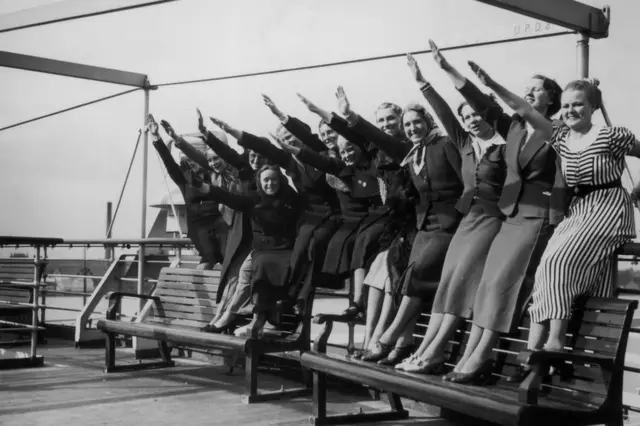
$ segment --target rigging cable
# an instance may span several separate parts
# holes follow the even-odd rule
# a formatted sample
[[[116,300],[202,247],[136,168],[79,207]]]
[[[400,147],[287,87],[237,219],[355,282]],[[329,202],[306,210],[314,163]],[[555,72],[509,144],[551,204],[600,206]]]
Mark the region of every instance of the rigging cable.
[[[280,69],[216,77],[200,79],[171,82],[153,85],[159,87],[174,86],[226,80],[258,76],[300,71],[352,64],[382,60],[396,58],[405,57],[407,53],[415,55],[430,53],[431,49],[418,51],[363,58],[334,62]],[[459,49],[489,46],[501,44],[554,37],[572,34],[576,34],[576,32],[567,30],[552,33],[522,37],[517,37],[501,40],[496,40],[457,45],[440,48],[440,51],[461,50]]]
[[[132,167],[133,163],[135,159],[139,144],[142,133],[142,129],[139,129],[139,131],[137,139],[131,160],[128,168],[122,188],[120,194],[116,207],[114,214],[106,234],[107,236],[111,235],[111,232],[117,216],[122,199]]]
[[[80,104],[51,113],[31,119],[0,128],[0,132],[1,131],[20,126],[29,123],[60,114],[66,112],[80,108],[103,101],[124,95],[136,91],[141,90],[141,88],[134,88],[118,93],[97,99]]]

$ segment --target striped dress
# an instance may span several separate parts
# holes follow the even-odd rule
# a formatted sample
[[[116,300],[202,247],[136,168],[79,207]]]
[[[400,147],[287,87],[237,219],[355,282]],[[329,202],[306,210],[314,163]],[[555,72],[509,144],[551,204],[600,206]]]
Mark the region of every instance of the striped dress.
[[[609,297],[613,296],[612,256],[621,245],[635,237],[635,227],[631,199],[622,186],[592,191],[584,196],[576,196],[571,202],[567,216],[557,227],[550,240],[536,272],[532,304],[530,308],[531,320],[537,323],[550,319],[570,319],[572,304],[576,297],[583,295]],[[635,136],[628,130],[621,127],[604,127],[592,130],[592,143],[580,151],[571,151],[567,145],[570,129],[565,126],[555,128],[550,142],[561,157],[563,174],[569,187],[606,185],[619,180],[625,166],[625,156],[634,147]]]

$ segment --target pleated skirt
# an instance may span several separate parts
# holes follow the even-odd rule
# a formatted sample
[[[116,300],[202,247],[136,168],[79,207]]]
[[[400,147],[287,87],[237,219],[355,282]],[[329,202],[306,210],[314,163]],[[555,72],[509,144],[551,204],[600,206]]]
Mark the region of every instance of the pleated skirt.
[[[473,322],[480,327],[504,333],[513,332],[513,327],[517,325],[533,288],[534,276],[542,255],[553,232],[553,227],[549,224],[547,219],[539,218],[527,218],[518,215],[505,219],[491,245],[477,292],[473,312]]]
[[[482,275],[491,244],[499,231],[502,223],[501,218],[487,215],[480,205],[474,204],[467,215],[463,218],[450,243],[444,262],[441,278],[433,302],[432,313],[447,313],[463,318],[470,318],[472,314],[477,291]]]

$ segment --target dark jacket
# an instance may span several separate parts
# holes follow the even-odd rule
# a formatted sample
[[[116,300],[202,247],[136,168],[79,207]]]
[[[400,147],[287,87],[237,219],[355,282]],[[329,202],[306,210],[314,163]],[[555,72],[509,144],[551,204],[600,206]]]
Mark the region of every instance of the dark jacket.
[[[283,185],[276,196],[269,196],[259,192],[254,192],[250,194],[235,194],[211,185],[208,196],[212,199],[224,204],[237,211],[242,211],[250,217],[253,234],[252,247],[254,251],[292,249],[296,238],[300,218],[304,208],[304,203],[301,197],[291,188],[287,185]]]
[[[242,138],[237,142],[244,148],[250,149],[264,156],[273,163],[283,168],[291,178],[294,185],[305,202],[308,209],[315,213],[322,214],[327,214],[339,211],[339,204],[337,196],[334,189],[330,187],[326,180],[325,173],[309,165],[296,161],[292,154],[276,147],[266,139],[257,137],[244,131]]]
[[[165,143],[161,140],[156,140],[153,144],[165,166],[170,177],[179,188],[183,196],[186,207],[187,215],[187,222],[190,223],[218,218],[221,214],[218,203],[199,193],[194,190],[193,185],[197,185],[201,182],[210,183],[208,179],[208,173],[196,174],[192,170],[180,167],[175,161]]]
[[[372,161],[367,161],[367,165],[362,167],[353,165],[348,166],[341,160],[320,154],[306,148],[302,148],[298,158],[303,162],[325,173],[335,176],[346,185],[346,191],[335,189],[340,205],[342,216],[363,217],[369,214],[369,212],[377,210],[382,204],[376,172],[376,168]]]
[[[459,90],[473,109],[484,114],[486,119],[507,142],[505,157],[507,166],[507,173],[503,190],[498,206],[506,216],[512,216],[518,213],[526,217],[549,218],[551,224],[558,224],[563,218],[568,196],[558,157],[554,149],[542,137],[533,137],[522,147],[527,135],[527,131],[524,119],[518,115],[508,116],[497,103],[483,93],[472,83],[468,82]]]
[[[504,157],[506,145],[492,145],[478,162],[473,147],[473,138],[461,125],[446,101],[428,84],[422,88],[422,93],[433,109],[460,153],[462,161],[461,171],[464,184],[464,191],[456,207],[462,214],[467,214],[474,203],[479,204],[487,215],[501,217],[502,213],[497,205],[500,198],[506,175],[506,165]]]
[[[456,228],[461,217],[455,206],[462,193],[463,186],[460,169],[461,165],[460,154],[450,142],[449,138],[443,136],[434,139],[425,144],[426,154],[426,164],[417,174],[410,163],[407,168],[418,194],[418,199],[416,203],[416,226],[420,231],[426,225],[425,219],[431,214],[435,214],[444,229],[451,230]],[[413,142],[400,140],[383,132],[374,125],[359,116],[352,128],[383,151],[396,163],[401,163],[413,147]]]

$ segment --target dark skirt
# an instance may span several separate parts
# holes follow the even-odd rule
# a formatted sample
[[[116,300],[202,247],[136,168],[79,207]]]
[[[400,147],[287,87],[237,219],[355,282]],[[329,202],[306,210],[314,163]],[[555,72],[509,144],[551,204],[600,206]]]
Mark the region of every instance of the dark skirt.
[[[438,220],[436,215],[430,215],[424,228],[416,233],[409,256],[407,269],[401,279],[402,287],[401,294],[410,297],[418,297],[422,299],[432,299],[437,289],[439,284],[446,255],[453,237],[453,233],[443,229]]]
[[[275,249],[273,250],[254,250],[252,253],[252,289],[265,283],[273,287],[289,288],[289,279],[291,271],[290,262],[292,253],[292,249]]]
[[[527,218],[517,215],[504,221],[497,236],[494,240],[489,251],[484,270],[477,292],[473,312],[473,320],[475,324],[483,328],[505,333],[513,332],[513,326],[517,324],[524,309],[525,303],[530,296],[533,286],[535,272],[548,242],[553,232],[553,227],[549,225],[548,220],[541,218]]]
[[[435,295],[432,308],[432,313],[445,313],[464,318],[470,318],[472,314],[477,291],[490,247],[502,224],[502,218],[487,215],[479,205],[475,204],[471,208],[469,212],[462,220],[452,239],[444,261],[442,276]]]
[[[355,237],[354,249],[351,260],[351,270],[369,267],[377,255],[389,247],[381,245],[381,237],[387,227],[387,223],[390,217],[390,210],[383,212],[372,212],[362,221],[358,227],[357,233]]]
[[[351,270],[351,260],[355,244],[355,239],[359,226],[366,217],[358,217],[341,215],[340,224],[330,240],[327,249],[325,258],[322,269],[323,273],[341,277],[349,274]]]
[[[188,235],[195,247],[201,257],[201,263],[208,262],[214,265],[217,263],[223,263],[224,255],[227,243],[227,237],[229,230],[228,226],[221,215],[219,216],[212,216],[193,221],[188,224]]]

